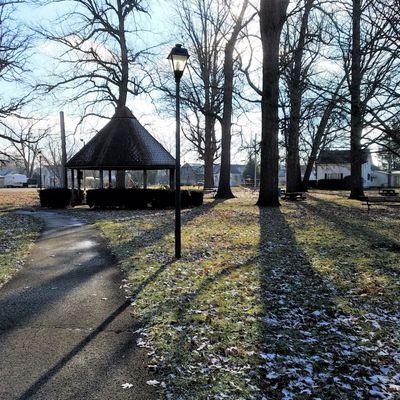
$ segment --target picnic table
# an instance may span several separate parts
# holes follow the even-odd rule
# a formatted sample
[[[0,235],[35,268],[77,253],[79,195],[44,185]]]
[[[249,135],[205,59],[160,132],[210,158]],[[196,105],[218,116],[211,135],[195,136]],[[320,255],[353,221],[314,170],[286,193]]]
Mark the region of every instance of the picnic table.
[[[380,195],[383,196],[397,196],[398,194],[395,189],[381,189],[379,192]]]
[[[387,203],[393,205],[400,205],[400,196],[392,195],[388,195],[390,196],[369,196],[365,197],[364,201],[365,201],[364,205],[367,205],[368,209],[368,213],[370,209],[370,207],[374,204],[383,204]]]
[[[285,191],[282,195],[284,200],[296,201],[299,200],[305,200],[306,198],[306,196],[304,192],[289,192]]]
[[[213,188],[203,188],[203,193],[206,194],[215,194],[217,193],[217,189],[219,189],[215,187]]]

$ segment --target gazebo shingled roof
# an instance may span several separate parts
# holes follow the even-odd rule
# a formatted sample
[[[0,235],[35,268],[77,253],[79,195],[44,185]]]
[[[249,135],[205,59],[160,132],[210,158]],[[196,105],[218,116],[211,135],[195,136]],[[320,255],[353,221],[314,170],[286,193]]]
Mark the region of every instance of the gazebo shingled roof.
[[[110,121],[77,153],[67,162],[66,167],[70,169],[82,169],[101,170],[105,169],[122,170],[175,169],[175,160],[172,156],[138,121],[127,107],[118,109]]]
[[[351,161],[351,155],[350,150],[322,150],[317,160],[318,164],[349,164]],[[368,158],[368,151],[364,150],[362,153],[362,161],[363,163],[367,162]]]

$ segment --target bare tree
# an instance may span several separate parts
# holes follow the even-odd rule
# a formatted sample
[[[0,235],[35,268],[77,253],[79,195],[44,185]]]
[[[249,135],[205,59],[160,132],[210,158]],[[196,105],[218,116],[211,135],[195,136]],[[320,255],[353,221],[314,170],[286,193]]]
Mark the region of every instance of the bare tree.
[[[231,33],[225,45],[224,56],[224,63],[223,72],[224,76],[223,99],[223,113],[221,121],[222,132],[221,153],[221,163],[219,184],[216,198],[230,198],[234,197],[231,190],[230,183],[231,155],[231,148],[233,101],[234,75],[234,50],[240,33],[246,24],[250,22],[252,17],[245,20],[245,13],[248,6],[248,0],[243,0],[239,15],[233,18],[234,22],[230,31]]]
[[[312,170],[317,159],[317,157],[321,149],[326,146],[328,136],[333,130],[329,128],[335,129],[335,125],[332,120],[332,116],[334,115],[338,117],[334,112],[339,102],[343,101],[340,92],[345,78],[343,77],[337,84],[335,89],[329,98],[323,101],[322,106],[315,108],[320,116],[320,117],[316,127],[315,133],[312,137],[310,145],[310,153],[309,153],[306,167],[302,181],[302,190],[307,190]],[[333,140],[336,141],[337,137],[334,137]],[[341,127],[339,125],[339,131],[341,131]]]
[[[176,9],[182,30],[189,39],[189,45],[191,56],[187,75],[181,86],[181,98],[185,106],[183,119],[184,123],[183,132],[195,151],[199,154],[199,158],[204,161],[204,187],[214,187],[213,164],[219,156],[220,143],[216,136],[216,122],[221,113],[223,90],[223,46],[227,20],[229,16],[228,9],[224,6],[223,1],[203,0],[192,0],[190,1],[180,1]],[[173,97],[173,92],[169,91],[169,96]]]
[[[399,34],[393,21],[398,15],[400,8],[399,4],[384,0],[375,2],[371,1],[351,0],[340,5],[343,11],[341,19],[335,16],[331,19],[336,26],[338,41],[338,47],[342,55],[344,71],[347,79],[347,83],[351,97],[349,109],[351,134],[350,133],[351,151],[351,198],[358,199],[364,197],[362,173],[363,148],[377,142],[383,137],[388,124],[398,112],[398,91],[400,84],[398,71],[400,67],[398,46]],[[347,14],[347,18],[342,17]]]
[[[353,0],[352,5],[352,37],[350,89],[351,99],[351,189],[350,198],[357,199],[364,197],[362,177],[362,148],[361,141],[363,125],[363,116],[361,106],[361,81],[362,77],[361,64],[361,21],[361,15],[362,11],[361,4],[361,0]]]
[[[42,128],[39,125],[43,122],[39,119],[35,119],[31,118],[26,120],[18,120],[13,129],[13,137],[17,140],[11,142],[9,149],[10,149],[10,153],[20,160],[23,165],[26,175],[30,178],[32,178],[34,171],[39,150],[44,140],[49,137],[50,127]]]
[[[261,39],[263,51],[263,74],[262,101],[261,105],[262,113],[261,165],[260,178],[260,190],[257,204],[260,206],[279,206],[278,182],[279,156],[278,138],[279,128],[278,108],[279,102],[279,48],[281,32],[286,18],[286,14],[289,0],[261,0],[260,5],[260,17]]]
[[[24,78],[29,73],[28,62],[31,51],[31,37],[26,31],[21,21],[14,20],[17,10],[17,6],[24,2],[17,0],[4,0],[0,2],[0,83],[11,88],[13,88],[24,83]],[[13,135],[13,131],[9,129],[10,124],[10,120],[20,117],[20,112],[24,105],[28,104],[33,99],[30,92],[17,96],[9,95],[14,91],[8,90],[7,93],[0,93],[0,155],[6,158],[10,156],[6,150],[10,143],[21,143],[20,139]]]
[[[141,16],[147,14],[147,3],[143,0],[73,0],[74,7],[57,21],[51,28],[40,27],[36,30],[41,36],[58,44],[65,49],[60,61],[61,70],[52,75],[53,81],[38,85],[47,93],[53,93],[59,89],[63,90],[65,97],[64,102],[80,104],[82,114],[81,121],[90,116],[105,117],[102,113],[102,109],[108,105],[114,105],[116,109],[125,107],[129,95],[136,96],[146,91],[147,77],[145,62],[151,51],[151,48],[138,49],[132,43],[136,39],[135,45],[139,40],[141,30],[138,22]],[[121,186],[124,180],[125,171],[119,170],[117,174],[117,184]]]
[[[45,82],[38,85],[47,93],[58,93],[62,90],[64,94],[64,101],[70,103],[75,102],[82,106],[83,118],[93,115],[105,118],[101,113],[102,107],[113,104],[116,108],[125,106],[129,95],[136,96],[146,91],[146,81],[145,64],[146,58],[151,52],[150,48],[139,49],[132,44],[139,41],[140,29],[138,21],[142,15],[146,15],[147,11],[145,0],[73,0],[72,10],[66,13],[49,28],[40,27],[36,30],[43,38],[54,42],[64,49],[60,59],[60,70],[53,73],[51,82]],[[71,2],[60,0],[65,2],[66,6]]]
[[[306,88],[307,74],[304,70],[308,71],[313,60],[307,64],[305,69],[303,58],[306,46],[310,40],[309,29],[309,21],[310,13],[315,1],[313,0],[305,0],[301,11],[300,26],[296,46],[291,50],[292,54],[288,69],[288,83],[290,107],[290,113],[287,131],[287,191],[292,192],[301,191],[301,186],[300,163],[299,152],[300,124],[302,105],[302,97]]]

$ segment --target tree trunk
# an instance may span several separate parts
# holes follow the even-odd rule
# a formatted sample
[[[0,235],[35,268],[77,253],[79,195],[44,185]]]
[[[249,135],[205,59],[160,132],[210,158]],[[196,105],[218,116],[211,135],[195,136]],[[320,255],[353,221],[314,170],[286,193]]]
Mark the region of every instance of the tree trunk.
[[[121,0],[117,0],[119,30],[118,34],[120,47],[121,67],[121,76],[119,84],[119,94],[117,107],[121,107],[126,106],[127,96],[128,92],[129,74],[129,69],[128,52],[126,40],[125,29],[125,24],[124,9]]]
[[[231,157],[231,132],[233,84],[234,73],[233,70],[233,52],[235,43],[229,42],[225,49],[224,72],[224,82],[223,105],[223,115],[221,123],[221,162],[219,182],[216,198],[224,199],[233,198],[234,196],[231,190],[230,183]]]
[[[363,121],[360,98],[361,78],[361,55],[360,34],[361,12],[361,0],[353,0],[352,31],[352,41],[351,80],[350,88],[351,100],[351,189],[350,198],[355,199],[361,199],[364,195],[362,177],[362,164],[363,154],[361,145],[361,141]]]
[[[290,115],[288,127],[287,169],[287,179],[286,188],[288,192],[297,192],[302,190],[301,175],[298,171],[300,165],[299,150],[300,122],[303,90],[302,71],[302,64],[305,44],[307,32],[307,28],[310,11],[314,0],[306,0],[300,28],[299,39],[297,47],[294,52],[293,61],[293,70],[290,77]]]
[[[214,157],[215,153],[213,140],[215,125],[215,117],[212,115],[205,115],[205,137],[204,160],[204,188],[214,188],[214,180],[213,169]]]
[[[319,123],[315,137],[312,146],[310,155],[308,161],[304,176],[302,182],[303,190],[307,190],[308,185],[313,167],[316,161],[321,145],[322,141],[326,134],[326,128],[331,117],[332,112],[336,105],[337,100],[337,96],[341,86],[344,81],[344,78],[339,84],[324,110],[323,114]]]
[[[279,128],[278,111],[279,81],[279,47],[281,31],[286,18],[286,11],[288,6],[289,0],[261,0],[260,9],[260,18],[261,36],[263,51],[263,77],[262,100],[261,106],[262,110],[261,164],[260,177],[260,190],[257,205],[262,206],[279,206],[278,182],[279,160],[278,137]]]
[[[242,27],[244,14],[248,5],[248,0],[244,0],[241,9],[241,11],[236,21],[231,35],[225,47],[224,58],[224,65],[223,69],[224,75],[223,102],[223,114],[221,124],[221,163],[219,184],[216,198],[224,199],[233,198],[234,196],[231,190],[230,183],[231,157],[231,136],[233,105],[232,106],[233,92],[234,70],[234,62],[233,55],[238,36]]]
[[[117,170],[116,173],[116,188],[125,188],[125,170]]]
[[[218,187],[217,193],[215,197],[219,199],[230,199],[234,196],[231,189],[231,163],[232,115],[233,78],[233,52],[235,43],[228,43],[225,49],[224,72],[224,96],[223,100],[224,104],[223,109],[223,114],[221,124],[221,164]]]

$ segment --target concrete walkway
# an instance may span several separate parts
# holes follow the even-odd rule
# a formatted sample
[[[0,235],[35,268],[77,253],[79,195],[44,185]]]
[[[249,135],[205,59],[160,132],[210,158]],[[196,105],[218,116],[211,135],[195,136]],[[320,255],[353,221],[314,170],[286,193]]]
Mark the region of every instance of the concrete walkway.
[[[133,333],[138,327],[129,312],[129,304],[120,288],[122,277],[95,228],[84,224],[66,215],[43,211],[32,214],[43,218],[45,225],[44,231],[32,250],[24,267],[16,276],[0,289],[0,398],[5,400],[22,399],[76,400],[89,399],[115,400],[122,399],[144,399],[149,400],[158,398],[156,390],[145,382],[154,378],[147,369],[146,351],[136,346],[137,335]],[[126,390],[121,386],[126,383],[134,385]]]

